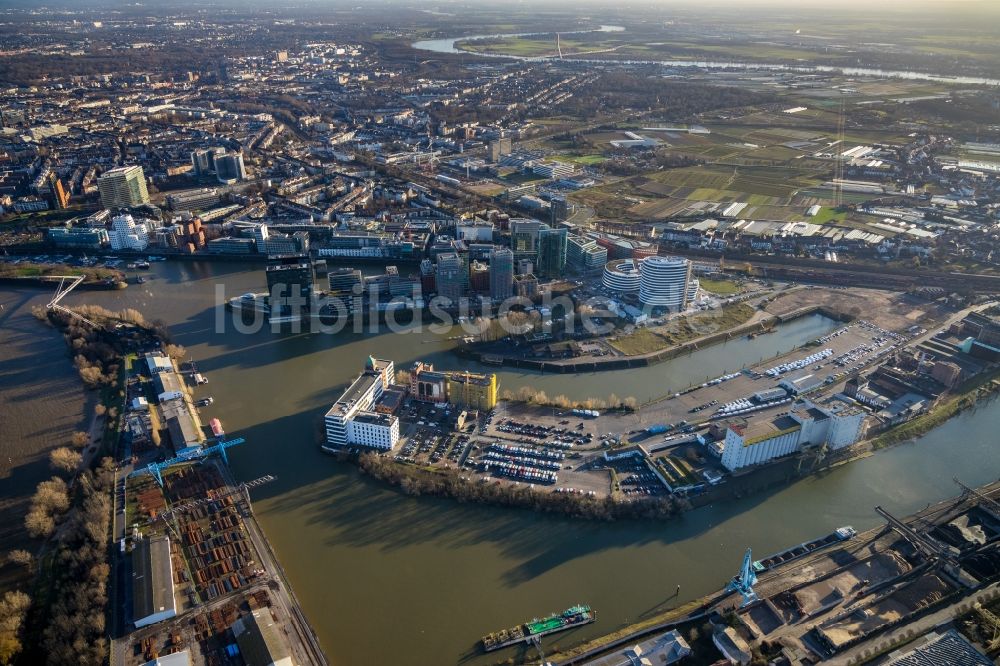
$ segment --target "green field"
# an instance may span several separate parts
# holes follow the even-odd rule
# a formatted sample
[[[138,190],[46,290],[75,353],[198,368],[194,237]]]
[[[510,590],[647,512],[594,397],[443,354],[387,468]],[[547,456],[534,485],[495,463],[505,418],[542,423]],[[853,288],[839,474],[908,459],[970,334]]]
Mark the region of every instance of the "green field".
[[[720,296],[729,296],[737,294],[741,291],[740,287],[734,282],[730,280],[716,280],[705,278],[699,278],[700,287],[704,290]]]

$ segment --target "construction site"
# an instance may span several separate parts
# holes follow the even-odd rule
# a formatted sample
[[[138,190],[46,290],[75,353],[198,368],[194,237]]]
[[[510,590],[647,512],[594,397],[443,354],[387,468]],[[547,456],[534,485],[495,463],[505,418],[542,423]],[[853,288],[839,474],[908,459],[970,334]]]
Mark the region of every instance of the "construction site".
[[[831,550],[823,549],[757,576],[748,550],[743,569],[725,590],[731,593],[716,608],[733,618],[735,627],[728,642],[735,652],[754,651],[772,657],[780,655],[790,664],[835,663],[882,663],[875,659],[902,649],[932,630],[957,630],[984,652],[995,658],[1000,650],[1000,625],[996,613],[1000,607],[1000,489],[1000,481],[978,490],[965,487],[956,480],[963,494],[935,505],[909,518],[900,520],[879,506],[874,510],[886,521],[883,526],[848,538]]]

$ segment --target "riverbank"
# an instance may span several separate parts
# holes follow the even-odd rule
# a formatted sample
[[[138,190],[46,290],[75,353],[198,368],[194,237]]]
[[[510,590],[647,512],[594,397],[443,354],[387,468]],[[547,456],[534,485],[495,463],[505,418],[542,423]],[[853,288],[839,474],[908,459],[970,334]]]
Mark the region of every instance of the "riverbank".
[[[755,593],[769,605],[792,590],[816,584],[820,580],[832,581],[839,575],[850,576],[859,554],[892,557],[900,540],[891,523],[882,523],[872,528],[778,564],[760,573],[753,585]],[[626,626],[606,635],[548,655],[550,662],[559,666],[571,666],[635,643],[656,633],[673,629],[683,629],[694,623],[710,621],[714,624],[731,626],[754,618],[753,612],[740,603],[739,594],[723,588]],[[981,499],[997,492],[999,483],[994,482],[971,492],[964,488],[961,496],[948,498],[902,519],[902,523],[921,534],[968,512],[989,499]],[[909,624],[926,616],[925,607],[918,603],[913,603],[908,614],[906,605],[895,606],[905,624],[895,628],[897,640],[882,644],[896,647],[912,639],[915,632],[908,631]],[[860,591],[848,601],[842,596],[832,603],[856,603],[868,594],[882,595],[875,584],[871,589]],[[775,633],[761,635],[751,631],[753,649],[763,649],[767,640],[777,640]],[[917,566],[900,572],[896,582],[908,576],[920,576],[926,567]],[[887,636],[875,627],[861,639],[881,640]],[[928,605],[947,603],[949,598],[928,598]],[[853,663],[847,650],[839,653],[842,663]],[[895,574],[891,572],[880,574],[888,580]],[[697,630],[689,638],[704,638]],[[968,604],[956,614],[962,615],[972,604]],[[736,609],[743,619],[729,612]],[[861,652],[855,641],[854,653]],[[874,507],[876,513],[882,513],[880,507]],[[990,581],[980,578],[980,585]],[[941,619],[930,624],[941,624]],[[836,591],[830,597],[839,596]]]
[[[459,501],[511,508],[528,509],[542,513],[550,513],[591,520],[612,521],[622,519],[663,519],[672,518],[690,506],[685,500],[671,497],[632,503],[617,502],[610,496],[600,498],[564,493],[538,492],[530,485],[514,485],[475,481],[457,471],[399,463],[372,453],[365,453],[354,459],[360,470],[369,476],[399,488],[407,495],[445,497]]]
[[[669,519],[693,508],[706,506],[714,502],[735,500],[785,485],[802,478],[819,475],[842,465],[868,457],[880,450],[912,440],[941,425],[962,412],[995,395],[1000,388],[1000,367],[968,382],[939,402],[925,414],[843,449],[828,454],[810,449],[730,474],[725,482],[717,485],[701,484],[702,489],[689,495],[685,492],[649,497],[635,497],[623,501],[620,481],[612,465],[605,466],[610,478],[607,493],[569,493],[543,485],[537,488],[531,483],[509,483],[481,472],[454,469],[371,453],[348,457],[363,473],[413,496],[424,495],[508,508],[528,509],[541,513],[551,513],[590,520]],[[595,461],[601,461],[600,448],[591,446],[578,450],[574,457],[584,456],[583,461],[575,461],[577,469],[591,468],[598,472]],[[517,418],[535,422],[543,422],[549,416],[537,415],[533,421],[528,414],[541,407],[522,406]],[[578,479],[573,473],[564,471],[559,474]],[[656,465],[651,465],[654,474],[661,474]]]
[[[772,332],[779,325],[812,315],[820,315],[836,321],[851,322],[854,316],[820,305],[814,305],[784,314],[765,314],[755,321],[737,326],[731,329],[705,335],[676,345],[653,351],[606,359],[580,358],[553,360],[539,360],[497,353],[493,351],[478,351],[472,348],[459,346],[454,349],[455,355],[486,365],[503,366],[549,373],[588,373],[643,368],[655,365],[732,340],[750,335],[755,336]]]

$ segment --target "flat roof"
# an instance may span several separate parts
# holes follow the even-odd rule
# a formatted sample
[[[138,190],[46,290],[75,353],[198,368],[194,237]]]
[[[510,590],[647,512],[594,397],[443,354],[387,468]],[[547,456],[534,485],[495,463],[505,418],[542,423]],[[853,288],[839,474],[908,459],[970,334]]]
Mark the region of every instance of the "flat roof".
[[[169,537],[164,535],[139,540],[132,552],[133,581],[133,621],[139,621],[169,609],[175,611]]]
[[[334,404],[326,414],[330,414],[336,411],[345,412],[352,406],[376,383],[381,382],[381,378],[378,374],[363,373],[351,383],[351,384]]]
[[[177,391],[178,392],[183,392],[184,386],[180,376],[171,370],[153,374],[153,379],[157,394]]]
[[[449,379],[462,383],[466,383],[482,385],[487,385],[492,383],[493,374],[469,373],[458,371],[448,373]]]
[[[788,414],[783,414],[772,418],[754,419],[749,420],[743,430],[743,435],[744,441],[764,439],[771,436],[800,427],[800,424]]]
[[[237,620],[232,627],[242,657],[247,666],[267,666],[271,664],[292,664],[290,650],[282,634],[282,629],[272,616],[269,608],[255,610]]]
[[[373,424],[377,425],[388,426],[398,419],[392,415],[368,411],[361,411],[352,419],[356,422]]]
[[[183,448],[188,445],[197,444],[204,441],[204,435],[198,427],[187,405],[183,400],[178,398],[161,403],[161,407],[172,442],[176,448]]]

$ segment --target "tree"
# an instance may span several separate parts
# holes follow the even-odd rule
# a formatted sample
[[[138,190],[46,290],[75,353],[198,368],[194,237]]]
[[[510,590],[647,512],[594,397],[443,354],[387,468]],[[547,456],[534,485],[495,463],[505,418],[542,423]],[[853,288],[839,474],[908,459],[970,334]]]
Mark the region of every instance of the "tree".
[[[79,448],[83,448],[87,446],[90,441],[89,434],[82,431],[78,431],[73,433],[71,437],[71,442],[72,446]]]
[[[8,591],[0,602],[0,664],[5,665],[11,663],[16,656],[21,651],[20,632],[27,612],[31,603],[30,596],[18,591]]]
[[[42,538],[50,536],[54,532],[55,526],[55,522],[50,514],[38,507],[30,509],[25,518],[25,527],[30,536],[37,538]]]
[[[57,477],[52,477],[50,480],[41,482],[37,487],[31,505],[39,507],[49,512],[64,512],[69,508],[70,502],[67,485],[63,480]]]
[[[34,562],[34,556],[29,551],[21,549],[16,549],[9,552],[6,557],[6,561],[9,563],[26,567],[30,571]]]
[[[67,447],[61,447],[54,450],[50,453],[50,467],[55,471],[71,475],[77,471],[82,461],[82,455],[79,453]]]
[[[175,359],[180,359],[187,355],[186,349],[183,346],[175,344],[168,344],[165,349],[166,353],[170,358]]]

